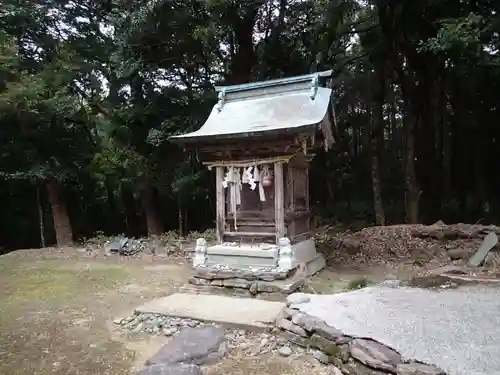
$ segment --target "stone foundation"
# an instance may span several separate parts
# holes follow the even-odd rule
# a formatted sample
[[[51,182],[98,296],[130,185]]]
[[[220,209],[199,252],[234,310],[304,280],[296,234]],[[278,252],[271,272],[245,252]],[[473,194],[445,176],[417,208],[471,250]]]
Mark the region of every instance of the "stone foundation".
[[[314,241],[309,239],[292,245],[288,238],[280,238],[278,245],[262,243],[254,244],[223,243],[209,247],[205,239],[201,238],[197,240],[193,264],[193,274],[189,281],[189,286],[184,288],[183,292],[202,294],[211,293],[215,294],[232,295],[240,297],[254,297],[275,300],[283,300],[285,296],[299,290],[305,284],[308,277],[313,275],[325,267],[325,258],[316,252]]]
[[[321,362],[335,366],[344,375],[383,375],[387,374],[406,375],[447,375],[444,371],[435,366],[419,362],[415,360],[404,360],[397,351],[377,341],[368,338],[354,337],[345,334],[339,330],[328,325],[323,321],[297,310],[287,306],[276,320],[276,325],[281,332],[281,337],[300,347],[312,349],[318,351],[317,357]]]
[[[193,267],[193,276],[200,279],[211,280],[211,281],[216,280],[243,279],[249,281],[265,281],[267,282],[279,280],[284,280],[291,277],[295,273],[295,269],[283,270],[276,268],[241,268],[235,269],[224,266],[215,266],[213,267]]]
[[[297,268],[289,270],[285,270],[277,268],[240,268],[234,269],[227,266],[201,266],[197,267],[193,267],[193,273],[189,280],[191,287],[190,291],[202,293],[228,294],[237,296],[262,298],[267,299],[280,300],[285,298],[285,296],[298,290],[304,285],[306,278]]]

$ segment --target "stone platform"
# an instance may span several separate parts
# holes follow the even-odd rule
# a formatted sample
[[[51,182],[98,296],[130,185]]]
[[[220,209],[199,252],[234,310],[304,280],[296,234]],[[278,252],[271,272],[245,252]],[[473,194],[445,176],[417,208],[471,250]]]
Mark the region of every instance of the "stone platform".
[[[186,318],[206,322],[217,323],[227,328],[234,329],[242,329],[259,332],[271,330],[276,317],[284,307],[284,303],[245,298],[238,298],[215,295],[200,295],[192,294],[176,293],[169,296],[153,300],[137,308],[135,314],[152,314],[161,315],[179,318]]]
[[[189,280],[190,287],[185,289],[187,291],[200,294],[217,294],[237,296],[241,297],[283,301],[287,295],[301,289],[307,281],[307,272],[301,269],[297,268],[289,270],[282,270],[278,268],[246,268],[234,269],[227,266],[201,266],[199,267],[193,267],[193,273]]]
[[[289,294],[299,290],[306,282],[308,277],[313,275],[325,267],[324,257],[316,252],[314,241],[306,240],[292,245],[289,239],[281,238],[278,245],[262,243],[254,244],[223,243],[208,247],[204,239],[198,239],[193,262],[193,273],[189,280],[189,286],[183,290],[191,293],[233,295],[247,297],[254,297],[271,300],[283,300]]]
[[[277,267],[291,269],[297,267],[300,263],[311,267],[311,275],[325,266],[323,256],[316,252],[314,241],[311,239],[305,240],[291,245],[289,238],[281,238],[278,245],[265,243],[249,244],[251,243],[223,243],[199,249],[204,253],[201,263],[207,266],[221,265],[226,265],[235,268],[273,268]]]

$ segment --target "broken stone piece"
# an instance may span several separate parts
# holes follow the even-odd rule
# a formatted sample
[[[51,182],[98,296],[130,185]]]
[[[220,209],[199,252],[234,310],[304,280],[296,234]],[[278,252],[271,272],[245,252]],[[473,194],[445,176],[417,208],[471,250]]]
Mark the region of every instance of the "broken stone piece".
[[[292,355],[292,349],[288,346],[282,346],[278,351],[279,354],[284,357],[290,357],[288,356]]]
[[[414,362],[416,363],[400,364],[396,367],[396,374],[399,375],[446,375],[444,371],[435,366],[421,363]]]
[[[124,237],[120,237],[113,240],[105,244],[104,247],[105,252],[115,252],[119,251],[123,249],[127,243],[129,239]]]
[[[325,338],[317,334],[313,334],[310,339],[310,343],[312,347],[320,350],[326,354],[333,357],[339,357],[341,353],[340,352],[340,348],[333,342],[332,342]]]
[[[325,354],[322,352],[318,350],[311,349],[309,352],[310,355],[321,363],[327,365],[329,362],[329,357]]]
[[[351,358],[348,345],[342,344],[344,345],[338,345],[337,343],[338,352],[336,356],[330,356],[330,361],[334,363],[343,364],[348,363],[349,359]]]
[[[396,367],[403,362],[400,354],[394,350],[376,341],[367,339],[353,339],[349,345],[349,349],[351,356],[363,364],[374,369],[382,370],[393,373],[396,373]]]
[[[289,295],[287,298],[287,306],[302,304],[307,303],[310,301],[310,297],[303,293],[296,293]]]
[[[335,328],[328,325],[323,321],[314,317],[301,313],[297,313],[292,316],[292,322],[297,325],[301,327],[308,332],[312,333],[316,333],[325,338],[332,341],[336,341],[343,337],[343,332]]]
[[[457,275],[467,275],[468,271],[467,267],[462,266],[450,265],[445,265],[447,266],[439,267],[430,271],[430,275],[440,275],[444,274]]]
[[[160,349],[153,357],[146,361],[146,365],[173,364],[179,363],[200,365],[214,361],[223,357],[227,351],[227,342],[223,328],[211,326],[197,328],[186,328],[182,330],[169,342]]]
[[[467,249],[459,248],[454,248],[456,249],[451,249],[447,251],[447,253],[450,259],[453,260],[458,260],[466,258],[469,256],[469,252]]]
[[[202,372],[199,366],[195,365],[179,364],[162,364],[158,365],[155,365],[147,367],[140,371],[137,375],[202,375]]]
[[[340,366],[336,365],[342,370],[342,374],[357,375],[386,375],[389,373],[386,371],[375,370],[359,362],[351,360],[347,364],[343,364]]]
[[[290,319],[294,316],[293,315],[297,313],[297,310],[295,310],[285,307],[280,312],[277,318],[275,319]]]
[[[257,283],[253,283],[250,285],[249,292],[254,295],[258,293],[258,288]]]
[[[314,332],[327,339],[334,342],[338,343],[339,342],[337,341],[343,337],[343,332],[333,327],[331,327],[321,320],[318,324],[313,327],[313,332]]]
[[[162,331],[162,333],[166,336],[171,336],[178,332],[178,329],[175,327],[171,327],[169,328],[164,328]]]
[[[282,331],[280,335],[283,339],[296,345],[305,348],[309,346],[309,341],[308,339],[288,331]]]
[[[308,335],[306,331],[302,328],[299,326],[294,324],[290,321],[286,319],[277,319],[276,321],[276,325],[281,328],[285,330],[293,333],[298,335],[302,337],[307,337]]]
[[[473,267],[477,267],[481,265],[484,261],[488,253],[493,247],[497,245],[498,241],[498,237],[495,232],[490,232],[485,237],[480,247],[468,261],[467,265]]]
[[[233,278],[235,279],[228,279],[224,280],[224,286],[229,287],[238,288],[249,289],[252,283],[247,280],[243,279]]]
[[[291,317],[291,321],[295,324],[300,326],[309,332],[313,332],[313,327],[318,323],[318,319],[315,318],[300,312],[294,312]]]

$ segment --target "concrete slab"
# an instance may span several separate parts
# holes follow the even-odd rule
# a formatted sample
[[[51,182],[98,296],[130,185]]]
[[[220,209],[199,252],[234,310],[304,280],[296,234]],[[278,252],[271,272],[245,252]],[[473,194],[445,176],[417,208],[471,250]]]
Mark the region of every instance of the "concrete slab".
[[[307,276],[312,276],[319,272],[320,271],[326,266],[326,262],[324,256],[321,254],[317,254],[315,258],[311,261],[306,264],[307,268]]]
[[[295,267],[299,263],[309,263],[316,258],[318,254],[316,251],[315,243],[312,239],[308,239],[294,244],[292,246],[293,255],[295,260]]]
[[[268,301],[264,300],[213,295],[207,295],[176,293],[169,296],[153,300],[137,308],[135,312],[142,313],[149,313],[162,314],[168,316],[187,318],[208,322],[214,322],[231,329],[242,329],[259,332],[270,330],[273,326],[273,321],[285,305],[281,302]]]

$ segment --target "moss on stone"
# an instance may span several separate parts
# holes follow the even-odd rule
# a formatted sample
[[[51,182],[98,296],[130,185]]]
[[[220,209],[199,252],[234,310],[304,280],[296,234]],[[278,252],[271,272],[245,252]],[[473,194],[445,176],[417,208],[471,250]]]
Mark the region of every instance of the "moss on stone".
[[[318,349],[322,351],[326,354],[331,357],[335,357],[340,359],[342,355],[341,350],[336,344],[321,336],[317,334],[313,334],[310,339],[311,347]]]

